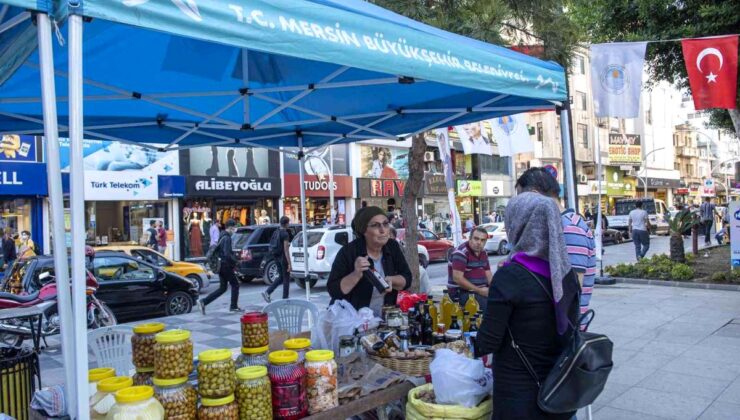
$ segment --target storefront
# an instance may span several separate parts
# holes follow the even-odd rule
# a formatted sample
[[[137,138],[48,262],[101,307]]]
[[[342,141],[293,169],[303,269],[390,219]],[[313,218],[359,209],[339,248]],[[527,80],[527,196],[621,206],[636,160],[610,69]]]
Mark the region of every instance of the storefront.
[[[357,180],[358,201],[357,206],[358,209],[364,206],[377,206],[391,212],[401,208],[401,202],[404,195],[406,184],[406,180],[396,179],[381,179],[359,178]]]
[[[306,198],[307,224],[320,225],[328,222],[331,208],[330,203],[329,178],[326,176],[306,175],[304,181]],[[301,223],[300,182],[299,175],[286,173],[283,178],[284,184],[283,214],[291,219],[291,223]],[[335,219],[331,224],[347,224],[347,200],[353,196],[353,184],[351,176],[341,175],[334,175],[332,188],[334,193]]]
[[[438,234],[442,234],[446,232],[446,228],[449,223],[450,208],[445,179],[444,175],[426,173],[424,179],[423,190],[420,195],[422,197],[422,214],[419,216],[427,215],[431,221],[431,225],[426,227]]]
[[[4,232],[8,228],[14,235],[27,230],[31,234],[31,238],[43,253],[44,246],[43,209],[44,197],[48,195],[47,172],[45,164],[33,162],[15,162],[1,161],[0,166],[0,231]]]
[[[606,178],[605,182],[607,191],[609,212],[610,211],[615,208],[616,200],[623,198],[634,198],[636,194],[637,179],[630,177],[625,177],[623,171],[618,167],[610,167],[606,167]]]
[[[510,199],[513,194],[511,180],[506,181],[501,179],[485,179],[482,181],[482,195],[480,199],[480,221],[482,224],[484,216],[494,212],[499,220],[503,220],[504,211]]]
[[[456,202],[463,228],[468,220],[471,218],[476,225],[481,223],[482,216],[480,203],[483,192],[483,188],[482,181],[472,180],[457,180],[457,187]]]
[[[654,178],[651,177],[647,179],[648,192],[648,196],[664,201],[668,207],[673,204],[673,190],[681,187],[681,181],[678,179]],[[638,196],[644,196],[644,183],[642,179],[638,179],[637,188]]]

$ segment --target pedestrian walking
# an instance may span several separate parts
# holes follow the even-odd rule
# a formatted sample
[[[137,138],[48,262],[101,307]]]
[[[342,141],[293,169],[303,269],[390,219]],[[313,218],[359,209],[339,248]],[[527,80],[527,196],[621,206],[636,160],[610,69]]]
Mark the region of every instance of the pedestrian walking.
[[[157,242],[157,249],[159,253],[164,254],[166,250],[167,246],[167,234],[162,221],[158,221],[156,230],[158,235],[156,236]]]
[[[465,225],[465,232],[472,232],[475,226],[475,223],[472,216],[471,216],[466,220]]]
[[[221,229],[221,225],[219,221],[215,220],[214,221],[210,228],[209,229],[209,237],[210,239],[209,246],[213,246],[217,245],[218,242],[220,237]]]
[[[288,228],[290,221],[289,217],[283,216],[280,220],[280,226],[273,234],[270,240],[269,251],[271,255],[277,263],[279,274],[278,279],[271,284],[266,290],[262,292],[262,297],[267,303],[271,303],[271,295],[277,287],[282,284],[283,288],[282,299],[289,299],[290,278],[291,266],[289,255],[289,246],[292,239]],[[309,279],[304,280],[309,281]]]
[[[711,197],[705,197],[705,201],[701,204],[700,208],[700,212],[703,232],[705,236],[705,245],[711,245],[711,231],[714,224],[714,220],[716,212],[716,208],[715,204],[711,202]]]
[[[19,238],[16,243],[17,252],[17,258],[22,259],[29,258],[37,255],[36,252],[36,246],[34,242],[31,238],[30,232],[24,229],[21,233]]]
[[[236,221],[229,219],[226,223],[226,228],[213,251],[214,257],[220,259],[220,267],[218,271],[220,284],[218,289],[211,293],[204,299],[198,301],[198,305],[203,315],[206,315],[206,306],[226,292],[229,285],[231,286],[231,291],[230,312],[242,312],[242,309],[238,307],[238,301],[240,284],[235,275],[235,270],[238,260],[234,254],[232,246],[232,236],[236,229]]]
[[[5,272],[5,277],[9,274],[13,264],[17,257],[15,242],[12,237],[12,229],[6,228],[3,234],[1,244],[3,261]]]
[[[650,233],[651,225],[649,219],[648,213],[642,209],[643,205],[641,201],[635,203],[636,208],[629,213],[628,229],[630,236],[633,240],[635,248],[636,256],[638,261],[646,256],[650,246]]]
[[[155,220],[151,220],[149,224],[149,228],[147,230],[148,237],[146,245],[149,249],[157,250],[157,229]]]
[[[569,324],[577,323],[578,305],[578,281],[570,265],[563,233],[560,212],[552,199],[533,192],[524,192],[511,199],[505,213],[508,240],[512,246],[512,253],[509,261],[496,271],[488,295],[487,309],[477,335],[476,357],[492,353],[494,362],[493,419],[542,419],[565,420],[573,418],[575,412],[552,414],[542,411],[537,404],[539,385],[530,374],[512,344],[512,337],[526,356],[538,378],[547,378],[568,340]]]
[[[485,246],[488,239],[488,233],[484,227],[474,227],[470,234],[470,239],[458,246],[452,254],[448,266],[448,279],[447,286],[450,298],[459,302],[463,307],[470,296],[474,296],[478,302],[481,309],[485,309],[491,280],[493,276]]]

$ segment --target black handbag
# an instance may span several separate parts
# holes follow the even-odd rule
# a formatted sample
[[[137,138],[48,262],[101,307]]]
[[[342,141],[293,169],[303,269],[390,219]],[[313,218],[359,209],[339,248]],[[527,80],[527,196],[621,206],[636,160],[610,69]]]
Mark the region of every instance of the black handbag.
[[[581,331],[569,321],[570,326],[573,332],[567,344],[550,372],[544,380],[540,381],[535,371],[522,350],[515,342],[511,329],[508,330],[512,346],[526,368],[537,384],[539,389],[537,401],[539,408],[548,413],[566,413],[576,411],[593,403],[603,390],[613,366],[612,357],[613,343],[606,335]],[[586,328],[591,322],[595,314],[592,309],[580,316],[579,325],[587,318]],[[552,300],[552,294],[541,282],[537,276],[530,272],[532,276]]]

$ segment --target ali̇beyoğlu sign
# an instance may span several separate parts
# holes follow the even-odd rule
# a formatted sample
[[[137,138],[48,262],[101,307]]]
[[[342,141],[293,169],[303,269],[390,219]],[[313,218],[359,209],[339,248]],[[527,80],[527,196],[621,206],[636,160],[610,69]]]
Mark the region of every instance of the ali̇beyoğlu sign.
[[[188,176],[186,179],[186,191],[189,196],[211,197],[248,198],[279,197],[282,195],[281,184],[281,179],[277,178],[260,178],[250,179],[227,177],[218,177]]]

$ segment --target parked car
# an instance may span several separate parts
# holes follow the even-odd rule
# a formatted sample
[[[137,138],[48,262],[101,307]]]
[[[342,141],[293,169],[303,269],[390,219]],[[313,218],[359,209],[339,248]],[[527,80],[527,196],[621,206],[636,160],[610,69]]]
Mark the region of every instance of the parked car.
[[[160,253],[144,246],[132,245],[119,245],[117,246],[111,246],[95,247],[96,251],[111,251],[122,252],[126,254],[159,267],[165,270],[193,280],[197,282],[200,290],[209,286],[214,274],[202,265],[190,262],[178,261],[171,260]]]
[[[628,228],[629,220],[628,214],[635,208],[638,201],[643,203],[643,209],[648,213],[650,222],[653,227],[651,231],[652,234],[658,234],[669,235],[669,226],[665,218],[665,214],[669,214],[666,204],[661,200],[650,198],[639,198],[635,199],[626,199],[616,200],[615,207],[616,214],[607,216],[610,229],[614,229],[620,231],[625,239],[629,238]]]
[[[179,315],[189,313],[198,297],[198,285],[195,281],[170,272],[121,252],[101,251],[96,252],[92,265],[92,272],[99,284],[96,294],[97,298],[103,302],[111,309],[118,320],[135,318],[140,319],[164,315]],[[54,274],[54,261],[52,255],[43,255],[29,258],[23,267],[22,282],[24,290],[35,291],[42,282],[39,278],[42,273]]]
[[[486,253],[496,253],[500,255],[506,255],[509,253],[508,242],[504,223],[486,223],[479,226],[485,228],[488,233],[488,239],[485,246]],[[467,232],[462,235],[465,240],[469,239],[471,233]]]
[[[341,225],[328,227],[316,228],[307,231],[308,270],[308,276],[311,288],[320,280],[327,280],[334,260],[341,247],[355,239],[352,229]],[[291,276],[302,289],[306,287],[305,262],[303,244],[303,235],[299,234],[291,242],[289,250],[291,261]],[[418,244],[419,264],[426,267],[429,261],[429,255],[425,247]]]
[[[436,260],[448,261],[454,247],[453,242],[447,239],[441,238],[434,233],[426,229],[419,229],[418,238],[418,244],[424,246],[428,252],[429,257],[429,261],[438,261]],[[397,237],[399,241],[404,241],[405,237],[406,229],[397,229]]]
[[[273,283],[277,277],[277,266],[273,258],[269,253],[269,242],[274,232],[279,228],[279,224],[271,224],[267,225],[258,225],[238,227],[232,239],[232,244],[233,250],[240,261],[237,265],[236,270],[237,277],[243,282],[247,282],[251,281],[255,278],[261,278],[265,284],[269,285]],[[295,237],[296,234],[301,231],[301,224],[292,224],[288,226],[291,237]]]

